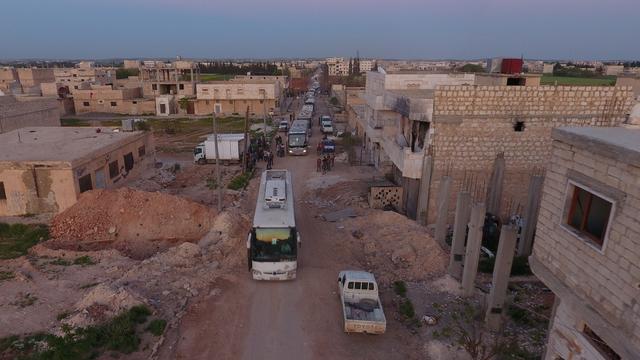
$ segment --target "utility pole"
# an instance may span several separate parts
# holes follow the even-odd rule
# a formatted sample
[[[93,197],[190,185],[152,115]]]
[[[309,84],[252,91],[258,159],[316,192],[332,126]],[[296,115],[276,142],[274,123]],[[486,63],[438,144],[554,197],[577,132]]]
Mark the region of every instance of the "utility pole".
[[[218,190],[218,201],[217,208],[218,212],[222,212],[223,193],[219,155],[218,140],[217,123],[215,111],[215,104],[213,113],[212,111],[213,128],[214,140],[214,144],[216,156],[216,183]]]
[[[248,151],[249,140],[248,135],[248,125],[249,107],[247,106],[245,118],[244,131],[244,148],[243,161],[243,165],[242,169],[244,174],[248,169],[247,168],[247,156],[249,156]]]
[[[266,97],[266,88],[263,94],[263,137],[266,144],[267,120],[267,116]]]

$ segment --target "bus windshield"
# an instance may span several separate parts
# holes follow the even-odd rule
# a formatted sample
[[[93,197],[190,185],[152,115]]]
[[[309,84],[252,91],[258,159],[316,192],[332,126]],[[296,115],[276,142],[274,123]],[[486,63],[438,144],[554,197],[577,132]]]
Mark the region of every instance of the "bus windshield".
[[[292,147],[301,147],[306,146],[306,135],[302,134],[289,134],[289,146]]]
[[[295,231],[289,228],[259,228],[255,230],[255,235],[253,241],[253,260],[258,261],[267,261],[271,262],[286,261],[292,261],[296,259],[296,245]]]

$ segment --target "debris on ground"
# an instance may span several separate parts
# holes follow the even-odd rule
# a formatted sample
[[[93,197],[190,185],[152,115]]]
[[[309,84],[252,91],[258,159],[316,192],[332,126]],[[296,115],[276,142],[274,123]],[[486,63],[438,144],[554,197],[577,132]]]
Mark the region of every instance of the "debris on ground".
[[[336,222],[341,221],[348,218],[352,218],[357,216],[355,212],[352,208],[346,208],[341,210],[333,212],[327,213],[321,215],[324,220],[328,222]]]
[[[179,197],[160,193],[139,191],[127,188],[122,188],[115,190],[94,190],[83,193],[77,203],[54,218],[51,227],[52,240],[45,242],[46,246],[53,249],[88,250],[116,249],[126,255],[135,258],[146,258],[162,249],[184,242],[195,242],[208,232],[215,218],[215,211],[207,207]]]

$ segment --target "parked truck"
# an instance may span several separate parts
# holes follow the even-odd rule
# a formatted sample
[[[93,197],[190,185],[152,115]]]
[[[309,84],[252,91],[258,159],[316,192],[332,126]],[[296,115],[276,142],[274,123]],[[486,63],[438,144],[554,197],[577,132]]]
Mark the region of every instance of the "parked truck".
[[[386,330],[386,319],[382,307],[379,296],[377,283],[373,274],[363,271],[340,271],[338,279],[338,289],[343,309],[344,331],[373,334],[383,334]]]
[[[218,134],[218,147],[221,161],[226,164],[232,162],[238,162],[242,159],[244,148],[244,134]],[[215,141],[213,135],[209,135],[205,141],[197,145],[194,149],[194,162],[201,164],[216,162]]]

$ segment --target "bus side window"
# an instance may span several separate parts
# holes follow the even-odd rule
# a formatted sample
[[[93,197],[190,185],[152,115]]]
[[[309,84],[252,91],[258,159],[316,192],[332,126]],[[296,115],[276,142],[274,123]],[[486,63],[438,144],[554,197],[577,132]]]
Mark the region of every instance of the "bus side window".
[[[352,289],[354,288],[354,284],[353,282],[349,282],[348,285],[348,289]]]
[[[361,284],[360,282],[356,282],[355,284],[355,288],[356,290],[360,290],[361,288]]]
[[[369,290],[374,290],[374,284],[373,283],[369,283]]]

